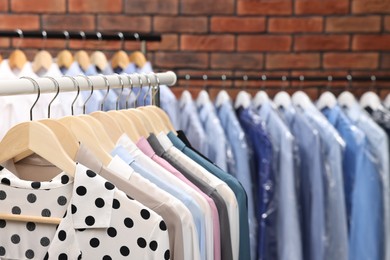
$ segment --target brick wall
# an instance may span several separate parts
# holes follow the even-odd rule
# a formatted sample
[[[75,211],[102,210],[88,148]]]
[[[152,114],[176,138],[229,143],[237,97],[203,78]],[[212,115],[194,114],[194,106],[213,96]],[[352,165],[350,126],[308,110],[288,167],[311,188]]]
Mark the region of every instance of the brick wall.
[[[206,1],[188,0],[7,0],[0,0],[0,29],[49,30],[120,30],[163,33],[162,43],[150,43],[148,57],[159,70],[174,70],[179,73],[219,75],[223,73],[227,75],[250,75],[266,72],[272,75],[327,75],[364,74],[371,73],[379,75],[386,74],[390,67],[390,0],[212,0]],[[103,49],[110,55],[120,47],[120,42],[93,42],[71,41],[68,46],[72,49],[85,48],[90,50]],[[42,40],[24,40],[21,44],[31,58],[42,45]],[[19,40],[0,39],[0,50],[4,57],[16,46],[20,44]],[[65,45],[63,40],[48,40],[46,46],[54,55]],[[139,49],[139,43],[129,42],[124,47],[129,50]]]

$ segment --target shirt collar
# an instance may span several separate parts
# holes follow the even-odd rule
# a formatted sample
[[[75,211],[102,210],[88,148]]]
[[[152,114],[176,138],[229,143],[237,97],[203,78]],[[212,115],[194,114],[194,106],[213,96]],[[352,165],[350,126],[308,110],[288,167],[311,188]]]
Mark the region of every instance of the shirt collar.
[[[168,137],[162,132],[157,135],[157,137],[159,142],[164,149],[166,151],[167,151],[174,146]]]
[[[128,165],[130,164],[128,164],[118,156],[114,156],[112,160],[107,167],[109,169],[113,171],[121,177],[127,180],[129,180],[135,171],[133,171],[135,170]]]
[[[162,157],[162,156],[165,152],[164,148],[163,147],[160,143],[155,134],[151,133],[147,140],[148,140],[149,143],[158,156]]]
[[[151,158],[157,154],[155,152],[148,142],[144,137],[142,137],[138,140],[137,144],[138,148],[146,155]]]
[[[139,150],[138,149],[135,143],[125,134],[124,134],[118,139],[117,144],[118,145],[123,146],[125,148],[131,153],[137,150]]]
[[[169,132],[167,136],[168,136],[169,140],[172,142],[175,147],[181,151],[183,151],[186,147],[186,146],[173,132]]]
[[[117,145],[111,153],[112,156],[119,156],[123,161],[129,165],[133,163],[135,160],[130,154],[130,152],[124,147],[120,145]]]

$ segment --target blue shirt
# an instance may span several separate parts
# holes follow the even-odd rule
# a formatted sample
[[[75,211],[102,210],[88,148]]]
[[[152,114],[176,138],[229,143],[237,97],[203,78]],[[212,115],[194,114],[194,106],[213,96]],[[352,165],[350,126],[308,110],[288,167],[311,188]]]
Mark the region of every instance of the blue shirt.
[[[199,237],[199,242],[202,259],[205,259],[206,254],[205,241],[206,237],[205,228],[205,224],[203,218],[203,213],[201,207],[186,193],[180,189],[173,185],[167,182],[162,179],[157,177],[152,173],[143,168],[140,164],[135,161],[135,160],[126,149],[122,146],[117,146],[111,153],[114,157],[115,155],[119,156],[122,160],[128,164],[136,171],[142,176],[158,186],[161,189],[169,193],[181,201],[190,211],[194,219],[197,230]]]
[[[227,152],[231,151],[230,146],[229,146],[223,129],[220,121],[217,116],[213,105],[209,99],[206,103],[201,105],[198,109],[198,114],[204,130],[207,136],[208,154],[205,154],[206,157],[217,165],[226,172],[227,170]]]
[[[298,147],[298,156],[299,160],[296,175],[299,179],[298,192],[298,200],[300,212],[300,221],[302,233],[303,257],[306,260],[320,260],[324,259],[324,246],[323,237],[325,237],[325,207],[323,181],[323,176],[324,170],[322,162],[321,145],[320,137],[318,132],[308,121],[303,114],[297,111],[291,106],[281,111],[291,131],[295,138],[295,141]]]
[[[276,220],[276,202],[274,198],[275,192],[275,181],[274,176],[271,170],[272,156],[272,145],[264,124],[260,117],[250,109],[239,108],[237,112],[242,127],[245,132],[248,139],[248,143],[253,151],[253,167],[254,171],[253,178],[257,186],[256,190],[257,200],[255,201],[256,205],[256,216],[258,223],[258,234],[257,259],[277,259],[277,233],[276,229],[277,225]]]
[[[186,146],[173,132],[168,132],[168,138],[172,141],[173,145],[189,157],[208,171],[223,181],[231,188],[234,193],[238,203],[239,211],[239,228],[240,232],[239,247],[239,259],[242,260],[250,259],[249,232],[248,218],[247,199],[245,191],[239,182],[234,177],[227,173],[208,161]]]
[[[161,85],[160,88],[160,107],[166,112],[169,117],[171,122],[175,129],[180,129],[178,103],[176,98],[174,94],[169,87],[165,85]]]
[[[257,251],[257,231],[258,229],[255,211],[255,186],[253,183],[251,170],[249,162],[250,160],[249,148],[245,138],[245,134],[237,118],[230,102],[226,102],[217,109],[217,113],[224,130],[227,139],[231,146],[232,153],[228,152],[227,157],[228,172],[237,178],[244,188],[246,192],[248,201],[249,231],[250,236],[251,256],[252,260],[256,259]]]
[[[324,239],[325,253],[324,259],[348,259],[348,238],[347,223],[345,203],[343,178],[342,167],[342,154],[345,143],[335,129],[317,109],[312,103],[308,108],[305,109],[304,114],[309,121],[316,129],[319,132],[322,144],[322,158],[325,170],[323,174],[324,183],[325,205],[326,230]]]
[[[389,238],[388,228],[389,222],[389,207],[388,180],[389,163],[388,140],[386,134],[360,107],[358,103],[356,103],[350,107],[343,110],[357,127],[365,133],[368,144],[363,156],[367,157],[364,164],[359,166],[359,170],[355,177],[351,203],[352,205],[350,228],[350,259],[387,259]],[[370,167],[370,163],[373,164],[374,170]]]
[[[265,122],[271,139],[273,154],[273,159],[272,168],[275,178],[275,184],[277,188],[274,198],[275,200],[277,211],[277,245],[278,259],[285,260],[298,260],[302,259],[302,252],[301,233],[298,214],[298,204],[296,186],[296,179],[294,171],[294,161],[293,148],[294,137],[280,117],[278,113],[273,107],[271,101],[265,101],[258,110],[258,113]],[[337,258],[328,258],[332,260]]]

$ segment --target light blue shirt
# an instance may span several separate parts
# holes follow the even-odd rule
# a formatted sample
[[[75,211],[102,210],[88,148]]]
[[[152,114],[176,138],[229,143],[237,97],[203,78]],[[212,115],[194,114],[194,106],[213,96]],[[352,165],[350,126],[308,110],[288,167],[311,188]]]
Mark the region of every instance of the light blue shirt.
[[[324,168],[322,163],[321,144],[319,133],[309,122],[302,113],[298,112],[292,105],[284,110],[281,111],[291,131],[295,138],[295,141],[298,147],[298,162],[296,176],[299,180],[298,198],[299,204],[302,234],[303,254],[305,260],[324,260],[324,244],[323,239],[325,236],[325,207],[323,181]]]
[[[296,179],[294,171],[293,148],[294,137],[289,130],[280,117],[278,113],[273,107],[271,101],[265,101],[258,110],[258,113],[265,122],[272,142],[273,150],[273,163],[272,167],[275,175],[277,190],[275,198],[275,210],[277,210],[277,224],[278,222],[277,238],[278,258],[282,260],[299,260],[303,259],[302,252],[301,231],[299,226],[298,205],[296,187]],[[343,258],[328,258],[331,259],[345,259]]]
[[[248,146],[245,138],[245,134],[238,120],[230,102],[226,102],[217,109],[217,114],[219,118],[232,149],[232,153],[227,152],[227,158],[228,172],[236,177],[240,182],[246,191],[247,195],[248,203],[249,229],[250,235],[251,259],[256,259],[257,251],[257,233],[258,227],[255,212],[255,201],[253,191],[251,170],[249,162],[250,158],[248,150]]]
[[[180,130],[183,130],[185,132],[188,139],[193,147],[197,150],[203,154],[208,154],[207,136],[203,128],[198,115],[195,103],[190,96],[184,95],[186,96],[182,96],[179,102],[179,107],[180,111],[179,115],[180,121]]]
[[[164,85],[160,85],[160,107],[166,112],[170,119],[175,129],[180,129],[179,116],[178,102],[174,94],[168,86]]]
[[[389,249],[389,206],[389,161],[388,138],[385,132],[362,110],[357,102],[349,108],[345,108],[344,111],[356,126],[365,133],[368,143],[369,151],[365,151],[365,155],[375,165],[375,171],[367,169],[369,165],[362,169],[355,178],[355,185],[352,197],[352,206],[350,229],[351,236],[350,245],[350,259],[388,259]],[[382,215],[377,214],[382,211]],[[357,218],[352,217],[357,215]]]
[[[207,158],[220,167],[223,171],[227,172],[227,153],[231,153],[231,149],[228,143],[223,129],[220,121],[216,114],[214,107],[209,99],[206,103],[201,105],[198,109],[198,114],[204,130],[207,136],[208,154],[205,154]]]
[[[136,161],[124,147],[119,145],[111,152],[112,157],[113,156],[117,155],[143,177],[148,180],[155,184],[161,189],[169,193],[173,196],[180,200],[190,211],[193,217],[197,230],[199,237],[200,252],[202,257],[202,259],[206,259],[206,240],[205,242],[206,236],[205,225],[203,217],[203,212],[200,206],[194,201],[192,197],[182,190],[175,186],[160,178],[156,177],[156,175],[150,172],[143,167],[138,163]]]
[[[342,155],[345,143],[335,129],[317,109],[312,103],[305,109],[304,113],[309,121],[316,129],[319,132],[322,144],[322,157],[325,168],[324,176],[325,210],[326,224],[325,235],[323,242],[325,247],[325,254],[324,259],[348,259],[348,240],[347,221],[345,204],[344,189],[342,166]]]

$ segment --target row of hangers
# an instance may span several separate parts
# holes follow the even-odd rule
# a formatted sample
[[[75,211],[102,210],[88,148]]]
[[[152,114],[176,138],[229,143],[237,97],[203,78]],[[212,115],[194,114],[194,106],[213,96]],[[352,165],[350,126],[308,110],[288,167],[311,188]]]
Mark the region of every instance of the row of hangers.
[[[102,71],[107,67],[108,63],[106,55],[101,51],[95,51],[90,55],[84,50],[79,50],[74,55],[67,49],[68,43],[66,44],[65,49],[59,52],[56,57],[56,62],[59,67],[68,69],[74,61],[78,62],[83,70],[86,71],[90,65],[95,65],[98,69]],[[128,55],[123,49],[123,45],[124,39],[122,39],[122,50],[116,52],[111,60],[111,64],[112,68],[121,68],[123,71],[130,63],[134,63],[137,67],[142,68],[147,62],[145,55],[139,51],[135,51]],[[48,70],[53,62],[53,57],[44,47],[36,54],[32,62],[32,67],[34,72],[37,72],[42,69]],[[22,69],[28,60],[25,53],[19,48],[20,44],[9,56],[9,64],[12,69]],[[42,30],[42,37],[44,43],[47,39],[46,32]],[[67,43],[69,40],[69,33],[65,30],[64,33]],[[21,30],[17,30],[22,41],[23,39],[23,33]],[[80,34],[85,41],[85,35],[81,30]],[[101,34],[97,33],[98,38],[101,39]],[[0,61],[3,59],[0,55]]]
[[[167,133],[170,131],[176,132],[168,116],[163,110],[155,106],[150,105],[131,109],[115,110],[106,112],[98,111],[89,115],[85,114],[74,116],[69,116],[58,119],[47,119],[20,123],[9,130],[0,142],[0,165],[9,159],[17,162],[35,153],[66,173],[74,176],[76,168],[76,164],[75,159],[81,142],[84,145],[106,166],[111,162],[112,158],[110,153],[115,147],[117,141],[123,134],[127,134],[135,143],[141,137],[147,138],[151,132],[157,134],[162,132]],[[62,219],[56,218],[7,214],[0,214],[0,219],[16,221],[30,221],[38,223],[55,224],[59,224]],[[39,86],[34,79],[28,78],[38,90],[37,102],[39,98]],[[89,79],[89,86],[93,89],[92,83]]]

